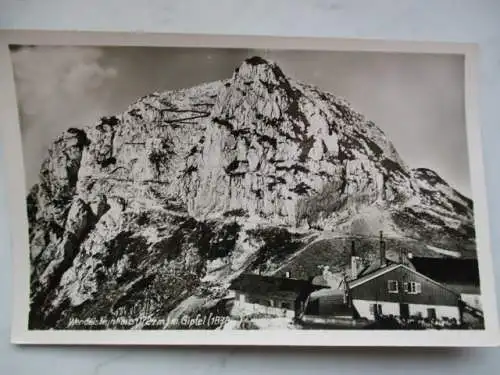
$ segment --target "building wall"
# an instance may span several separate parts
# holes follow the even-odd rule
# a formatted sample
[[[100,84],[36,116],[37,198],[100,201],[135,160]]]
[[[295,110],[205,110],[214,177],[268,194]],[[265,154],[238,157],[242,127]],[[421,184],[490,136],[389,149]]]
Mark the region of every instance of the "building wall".
[[[372,300],[353,300],[353,304],[361,318],[365,318],[371,320],[375,320],[375,311],[371,306],[378,303],[381,307],[379,311],[383,315],[389,315],[400,316],[400,307],[399,303],[389,302],[384,302]],[[445,317],[449,319],[455,318],[460,323],[460,312],[458,306],[429,305],[423,304],[409,304],[409,316],[415,316],[420,313],[423,318],[428,317],[428,308],[434,308],[436,312],[436,318],[441,319]]]
[[[353,304],[355,308],[359,314],[361,318],[365,318],[371,320],[375,320],[375,312],[371,310],[371,306],[375,304],[381,304],[381,315],[392,315],[399,316],[399,304],[391,302],[383,302],[371,300],[353,300]]]
[[[235,298],[233,307],[230,315],[237,316],[241,316],[258,313],[278,316],[283,317],[293,318],[295,316],[295,312],[293,308],[293,303],[292,304],[288,301],[269,300],[270,307],[259,303],[255,303],[244,294],[237,293]],[[280,307],[282,302],[288,302],[292,309],[287,309]]]
[[[457,306],[460,296],[439,284],[435,283],[420,275],[402,267],[400,267],[377,277],[357,286],[351,288],[351,295],[353,299],[360,300],[401,303],[446,306]],[[418,282],[421,286],[421,291],[417,294],[409,294],[403,290],[403,282]],[[396,280],[399,284],[398,293],[390,293],[388,289],[388,280]]]
[[[447,318],[450,319],[454,318],[458,322],[460,322],[460,311],[458,306],[451,306],[433,305],[411,304],[409,307],[410,316],[415,315],[420,315],[425,318],[429,317],[428,316],[428,309],[431,308],[435,309],[436,313],[436,318],[439,319]]]

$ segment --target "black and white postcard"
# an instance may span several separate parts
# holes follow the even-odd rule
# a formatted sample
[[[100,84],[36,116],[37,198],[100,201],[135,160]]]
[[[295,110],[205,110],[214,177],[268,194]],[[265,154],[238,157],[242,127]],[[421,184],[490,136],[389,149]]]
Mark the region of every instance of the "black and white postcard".
[[[80,33],[13,33],[3,34],[1,62],[3,147],[9,193],[15,284],[12,340],[17,343],[110,344],[361,346],[396,345],[437,346],[490,346],[499,343],[479,126],[476,120],[475,45],[307,39]]]

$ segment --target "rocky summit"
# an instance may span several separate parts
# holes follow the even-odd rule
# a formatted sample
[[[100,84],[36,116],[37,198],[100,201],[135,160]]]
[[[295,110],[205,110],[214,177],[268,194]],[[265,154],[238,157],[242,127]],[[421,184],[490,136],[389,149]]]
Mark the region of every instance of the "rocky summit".
[[[90,127],[71,128],[54,140],[41,166],[39,181],[27,196],[31,266],[31,300],[30,327],[34,329],[67,328],[73,319],[128,316],[167,317],[186,312],[217,308],[217,302],[225,295],[229,281],[244,271],[260,270],[271,275],[299,254],[304,258],[312,244],[327,241],[321,262],[339,269],[346,266],[338,239],[354,236],[374,236],[381,230],[404,247],[427,256],[447,256],[446,248],[461,257],[476,257],[472,201],[455,190],[433,171],[424,168],[410,169],[381,129],[351,108],[345,100],[311,85],[291,79],[276,64],[256,56],[244,61],[228,79],[181,90],[151,94],[138,100],[123,113],[103,118]]]

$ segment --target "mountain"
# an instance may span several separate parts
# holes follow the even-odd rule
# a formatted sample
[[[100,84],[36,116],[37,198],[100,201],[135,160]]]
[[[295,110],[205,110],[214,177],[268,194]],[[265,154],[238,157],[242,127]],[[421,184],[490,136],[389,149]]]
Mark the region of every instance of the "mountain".
[[[460,256],[476,257],[472,201],[455,190],[434,172],[425,168],[409,169],[380,128],[355,111],[341,98],[286,76],[277,64],[253,56],[244,61],[234,72],[231,78],[182,90],[154,93],[138,100],[122,114],[101,118],[96,124],[78,129],[70,128],[53,142],[41,167],[39,180],[27,197],[31,259],[31,301],[30,328],[63,328],[71,326],[72,319],[113,318],[126,316],[163,317],[214,307],[217,300],[225,294],[228,283],[241,272],[256,270],[272,273],[298,255],[308,257],[308,247],[322,241],[322,262],[332,262],[340,266],[347,253],[337,241],[348,236],[373,236],[382,230],[405,247],[432,256],[444,256],[437,249],[451,249]]]

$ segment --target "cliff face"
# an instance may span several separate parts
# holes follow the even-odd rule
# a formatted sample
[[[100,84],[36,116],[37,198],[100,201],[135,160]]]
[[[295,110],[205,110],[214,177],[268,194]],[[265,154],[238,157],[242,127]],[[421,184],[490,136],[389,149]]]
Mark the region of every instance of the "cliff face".
[[[323,233],[370,235],[381,228],[395,236],[416,238],[438,246],[451,246],[470,255],[475,250],[472,202],[454,190],[434,172],[427,169],[408,169],[392,144],[378,127],[350,108],[343,99],[287,77],[276,64],[254,57],[243,62],[230,79],[206,84],[183,90],[152,94],[137,101],[124,113],[102,119],[95,125],[79,129],[70,129],[55,140],[41,167],[39,182],[27,197],[30,228],[32,309],[30,323],[33,328],[67,327],[70,319],[100,316],[118,316],[133,313],[143,316],[164,316],[183,304],[204,305],[224,294],[226,283],[241,271],[264,266],[274,269]]]

